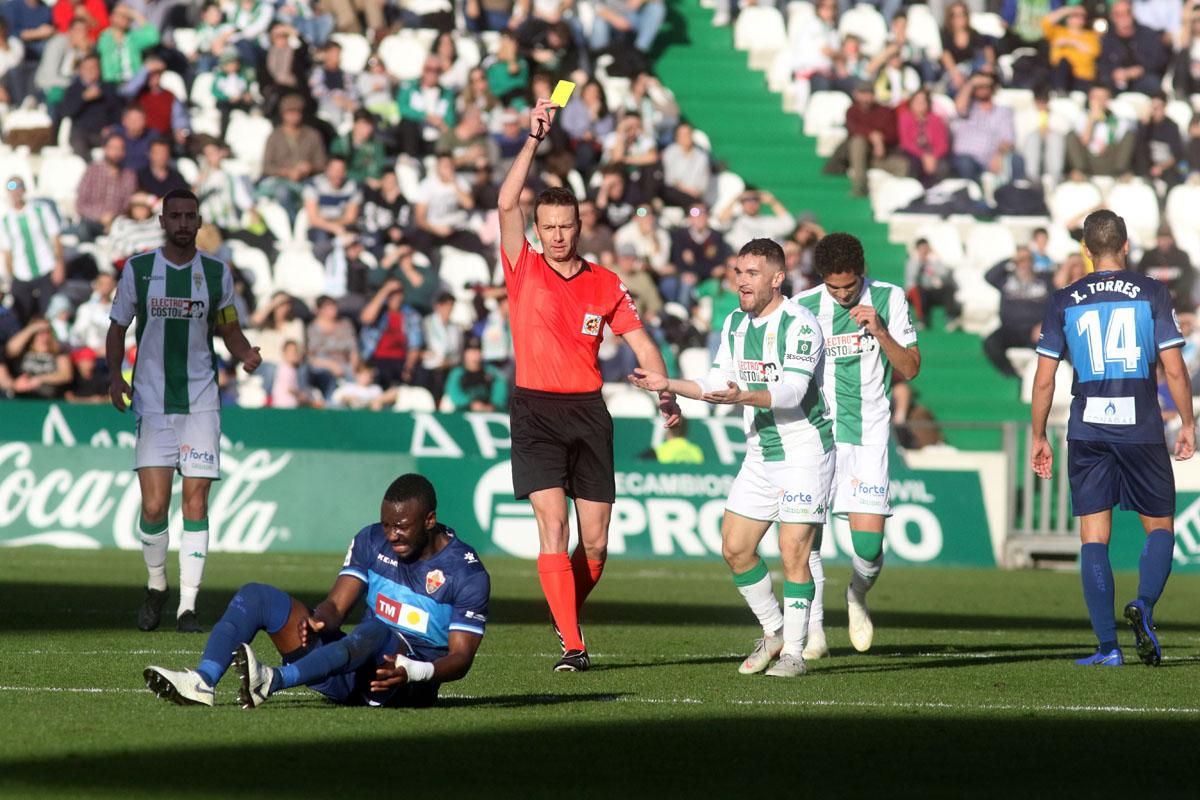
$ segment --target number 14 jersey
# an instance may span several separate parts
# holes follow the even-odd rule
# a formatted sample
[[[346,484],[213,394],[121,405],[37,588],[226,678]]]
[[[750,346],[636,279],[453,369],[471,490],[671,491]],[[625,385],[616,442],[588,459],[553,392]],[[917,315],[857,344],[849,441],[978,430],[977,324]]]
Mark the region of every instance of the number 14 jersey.
[[[1158,352],[1184,344],[1166,285],[1152,278],[1123,270],[1092,273],[1055,293],[1048,304],[1037,348],[1038,354],[1056,359],[1068,358],[1074,369],[1073,398],[1067,438],[1075,440],[1162,444],[1164,435],[1157,390]]]

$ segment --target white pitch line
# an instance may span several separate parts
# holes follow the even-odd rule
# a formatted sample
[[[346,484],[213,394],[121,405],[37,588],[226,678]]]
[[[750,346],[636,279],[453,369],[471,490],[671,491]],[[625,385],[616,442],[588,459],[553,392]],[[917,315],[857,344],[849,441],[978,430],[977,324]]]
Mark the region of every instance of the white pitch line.
[[[822,700],[779,700],[761,699],[739,700],[709,700],[687,697],[658,698],[618,696],[614,695],[594,700],[598,702],[608,702],[658,705],[745,706],[772,706],[818,708],[863,708],[897,710],[976,711],[1033,712],[1053,712],[1200,715],[1200,708],[1182,707],[1089,706],[1085,705],[965,704],[934,702],[885,702]],[[488,700],[486,696],[441,693],[440,697],[449,699]],[[545,695],[549,698],[560,697],[555,695]],[[568,700],[571,695],[561,695]]]
[[[1073,704],[963,704],[942,702],[904,701],[880,702],[813,699],[809,700],[735,699],[711,700],[689,697],[634,697],[610,695],[599,698],[580,698],[584,701],[656,705],[740,706],[811,708],[828,708],[881,709],[889,710],[990,711],[1028,713],[1033,712],[1112,713],[1143,715],[1149,714],[1191,716],[1200,714],[1200,707],[1146,707],[1107,705],[1097,706]],[[99,694],[118,694],[143,693],[149,690],[128,688],[16,686],[0,685],[0,692]],[[490,700],[490,696],[449,693],[441,693],[441,698],[467,700]],[[571,700],[573,695],[540,695],[548,700]]]

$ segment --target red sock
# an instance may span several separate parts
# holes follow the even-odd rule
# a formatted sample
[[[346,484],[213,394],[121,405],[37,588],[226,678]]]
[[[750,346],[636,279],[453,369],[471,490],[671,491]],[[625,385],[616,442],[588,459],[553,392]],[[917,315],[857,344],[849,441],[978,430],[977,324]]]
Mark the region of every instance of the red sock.
[[[538,556],[538,572],[544,595],[547,600],[553,617],[562,635],[564,644],[567,650],[582,650],[584,647],[578,624],[575,584],[570,560],[566,553],[543,553]]]
[[[587,558],[585,550],[582,546],[577,546],[571,558],[574,578],[577,609],[581,609],[586,599],[598,582],[602,574],[605,563],[604,559],[596,560]]]

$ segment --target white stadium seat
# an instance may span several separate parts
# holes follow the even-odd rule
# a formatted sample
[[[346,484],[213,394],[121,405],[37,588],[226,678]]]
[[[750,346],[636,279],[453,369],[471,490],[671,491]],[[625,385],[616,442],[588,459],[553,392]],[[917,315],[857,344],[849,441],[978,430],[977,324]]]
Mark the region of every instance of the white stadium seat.
[[[470,287],[476,284],[488,284],[490,280],[490,271],[486,260],[476,253],[466,252],[446,246],[441,248],[441,262],[438,275],[441,281],[456,298],[469,299],[471,295]]]
[[[838,128],[844,128],[846,115],[852,103],[851,98],[843,92],[829,91],[813,92],[804,111],[804,135],[815,138],[827,131]]]
[[[633,386],[621,384],[619,389],[613,388],[606,399],[607,405],[611,416],[621,418],[653,418],[658,412],[657,405],[650,394]]]
[[[392,410],[399,412],[434,412],[438,409],[433,396],[425,387],[415,386],[403,386],[396,386],[397,396]]]
[[[916,178],[899,178],[891,176],[881,183],[877,194],[873,195],[872,202],[875,219],[880,222],[884,221],[894,212],[905,207],[923,195],[926,189]]]
[[[49,155],[44,151],[37,178],[37,192],[39,196],[53,200],[58,208],[60,216],[72,218],[75,216],[75,203],[79,183],[87,167],[83,159],[73,153],[66,155]]]
[[[1103,200],[1100,190],[1092,183],[1067,181],[1058,185],[1049,199],[1051,217],[1054,223],[1069,228],[1072,222],[1080,224],[1083,216],[1102,205]]]
[[[862,42],[863,52],[868,55],[873,55],[879,52],[885,44],[888,36],[888,27],[881,14],[872,5],[860,4],[841,15],[838,26],[838,32],[843,38],[850,34],[857,36]]]
[[[1176,238],[1189,234],[1200,234],[1200,186],[1187,184],[1183,184],[1173,188],[1167,195],[1165,212],[1167,222]]]
[[[234,157],[251,166],[252,178],[258,178],[266,143],[274,129],[270,120],[257,115],[234,114],[231,118],[226,138]]]
[[[391,35],[382,40],[378,47],[378,53],[388,72],[398,80],[414,80],[420,76],[428,51],[411,31],[402,30],[401,32]]]
[[[285,246],[276,261],[273,271],[277,288],[295,296],[311,306],[319,296],[325,292],[326,280],[324,265],[313,256],[309,244],[305,243]]]
[[[962,240],[957,226],[949,222],[940,221],[925,224],[918,228],[913,240],[923,238],[928,241],[933,251],[944,263],[952,268],[960,266],[963,262],[964,257]]]
[[[908,38],[912,45],[923,50],[928,58],[935,60],[939,58],[942,52],[941,29],[941,22],[936,19],[927,5],[923,4],[910,5],[907,10],[908,28]]]
[[[1109,192],[1106,201],[1108,207],[1115,213],[1124,218],[1130,238],[1134,244],[1143,247],[1153,247],[1160,220],[1158,198],[1153,188],[1144,182],[1136,181],[1115,184]]]
[[[350,33],[335,33],[331,36],[333,41],[341,46],[341,68],[352,74],[357,74],[363,72],[370,54],[371,48],[365,37],[360,34]]]
[[[970,28],[984,36],[999,39],[1004,37],[1007,27],[1003,19],[997,14],[989,12],[970,13]]]
[[[681,377],[688,380],[694,380],[707,374],[713,361],[707,349],[700,347],[690,347],[679,352],[678,361]]]
[[[748,64],[751,69],[764,70],[769,67],[776,54],[788,46],[786,28],[782,14],[773,6],[748,6],[741,10],[734,25],[734,45],[737,50],[749,51]]]
[[[983,271],[1001,260],[1009,259],[1015,252],[1016,244],[1013,234],[1009,228],[1002,224],[994,222],[990,223],[976,223],[970,227],[966,239],[966,258],[963,266]]]

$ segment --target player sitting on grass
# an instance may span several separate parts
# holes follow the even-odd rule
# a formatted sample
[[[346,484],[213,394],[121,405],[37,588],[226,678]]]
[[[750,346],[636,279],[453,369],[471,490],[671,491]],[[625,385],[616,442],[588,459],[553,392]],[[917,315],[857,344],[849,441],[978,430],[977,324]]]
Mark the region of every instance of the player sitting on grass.
[[[160,697],[180,705],[214,705],[214,687],[233,661],[240,677],[239,701],[244,708],[258,707],[277,691],[304,684],[335,702],[348,705],[393,706],[427,706],[435,703],[440,683],[461,679],[468,673],[484,633],[491,581],[475,551],[436,519],[436,494],[429,480],[417,474],[405,474],[394,480],[383,498],[380,522],[367,526],[354,537],[337,578],[326,599],[313,610],[280,590],[263,584],[247,584],[238,591],[210,635],[196,670],[174,671],[152,666],[143,671],[147,686]],[[275,669],[259,663],[249,645],[259,630],[266,630],[284,662]],[[347,635],[339,630],[351,608],[365,595],[366,607],[363,620]]]
[[[735,268],[740,310],[726,317],[716,361],[708,375],[699,381],[675,380],[639,367],[629,380],[648,391],[670,392],[715,404],[743,404],[747,444],[745,460],[731,490],[722,524],[723,554],[737,586],[763,627],[764,636],[738,669],[743,674],[761,673],[777,655],[780,660],[765,673],[770,676],[793,677],[806,673],[803,653],[814,586],[808,565],[814,535],[824,521],[834,464],[832,428],[819,385],[825,344],[815,316],[781,296],[785,258],[781,246],[768,239],[754,239],[740,250]],[[774,593],[769,573],[756,548],[774,521],[779,521],[779,543],[785,574],[782,611]]]

